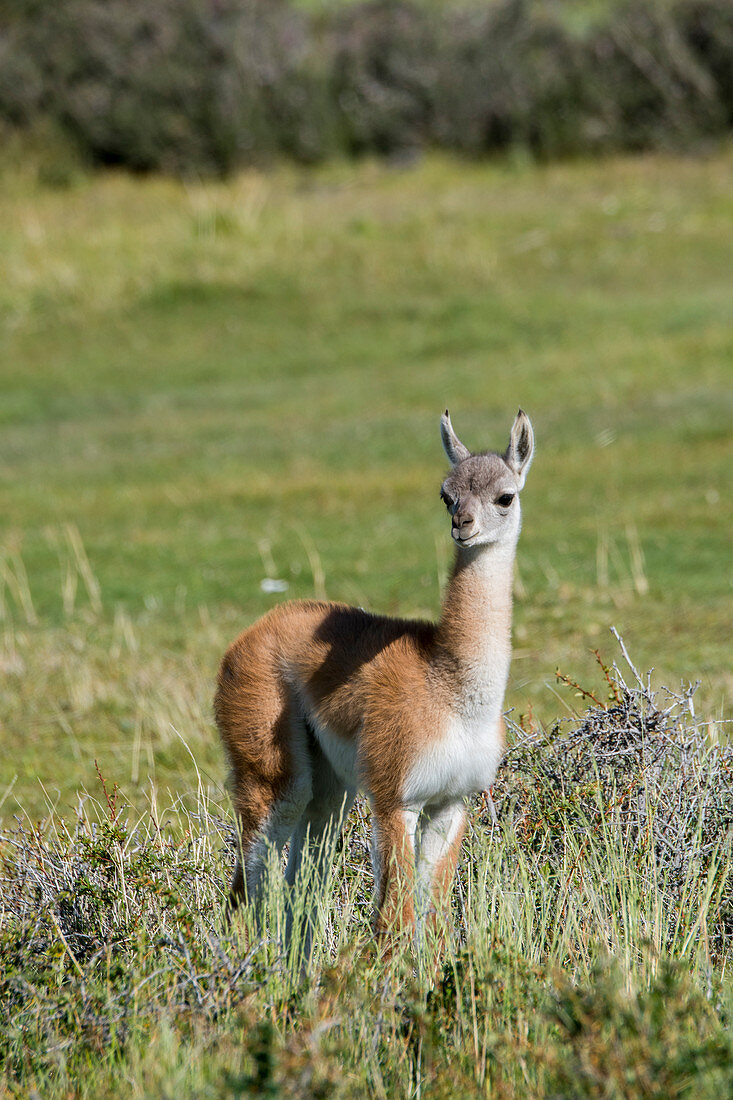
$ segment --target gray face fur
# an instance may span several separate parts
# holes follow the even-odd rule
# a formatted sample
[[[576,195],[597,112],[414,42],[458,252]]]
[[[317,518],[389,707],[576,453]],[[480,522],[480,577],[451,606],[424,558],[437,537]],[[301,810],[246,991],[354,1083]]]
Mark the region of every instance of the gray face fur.
[[[456,436],[447,409],[441,420],[441,435],[446,453],[453,466],[452,473],[442,482],[441,495],[452,518],[452,536],[457,545],[463,548],[492,544],[507,540],[516,541],[520,525],[520,511],[518,495],[523,486],[534,453],[534,438],[531,424],[526,414],[520,409],[512,427],[509,446],[503,456],[492,452],[472,454]]]

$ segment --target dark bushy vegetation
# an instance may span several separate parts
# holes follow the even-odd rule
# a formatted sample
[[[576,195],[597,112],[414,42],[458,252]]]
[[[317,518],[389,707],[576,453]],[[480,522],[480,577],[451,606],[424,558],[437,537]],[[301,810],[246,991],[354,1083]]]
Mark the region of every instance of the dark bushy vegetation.
[[[590,141],[613,147],[620,137],[623,147],[634,150],[667,145],[685,147],[725,127],[725,92],[708,65],[705,50],[692,51],[688,38],[698,21],[691,17],[688,23],[683,12],[669,13],[650,4],[637,3],[589,39],[586,62],[589,79],[584,89],[589,97],[589,117],[597,127]],[[721,5],[709,3],[700,12],[700,18]],[[733,63],[733,54],[728,53],[728,69]]]
[[[281,151],[306,159],[319,154],[326,125],[314,115],[315,94],[309,77],[308,36],[303,20],[284,0],[218,0],[209,4],[196,0],[66,0],[34,18],[30,2],[22,16],[7,20],[1,43],[0,111],[11,123],[27,122],[38,114],[52,114],[93,159],[102,163],[124,163],[135,169],[160,169],[177,172],[224,172],[260,155]]]
[[[311,20],[285,0],[61,0],[50,7],[35,0],[11,0],[0,9],[0,121],[21,127],[50,115],[93,161],[184,173],[220,173],[276,153],[313,161],[332,151],[393,153],[433,144],[477,155],[515,145],[542,157],[598,149],[688,147],[733,125],[733,18],[729,0],[684,0],[662,9],[651,0],[636,0],[615,10],[605,23],[581,36],[521,0],[435,10],[409,0],[369,0]]]
[[[328,49],[335,108],[343,119],[345,140],[349,150],[387,153],[409,149],[429,141],[432,133],[438,52],[435,23],[429,12],[416,4],[386,0],[375,0],[346,9],[336,21],[329,39]]]
[[[443,21],[435,100],[435,137],[441,144],[475,155],[491,150],[514,146],[528,149],[541,156],[562,153],[587,144],[583,131],[583,45],[566,33],[558,23],[549,18],[529,15],[524,4],[512,2],[449,13]]]
[[[729,127],[733,124],[733,5],[726,3],[716,3],[712,0],[693,0],[680,8],[679,16],[686,42],[701,66],[709,72],[712,78]]]

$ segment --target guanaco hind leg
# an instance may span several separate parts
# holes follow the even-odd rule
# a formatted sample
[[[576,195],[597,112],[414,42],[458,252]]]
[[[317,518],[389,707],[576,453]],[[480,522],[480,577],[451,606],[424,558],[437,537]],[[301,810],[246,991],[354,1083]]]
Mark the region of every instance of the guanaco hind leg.
[[[304,931],[301,957],[307,961],[311,955],[316,923],[317,904],[334,859],[337,839],[356,794],[355,788],[347,788],[338,777],[315,740],[311,738],[311,797],[293,832],[285,877],[289,887],[295,887],[299,873],[304,866],[310,874],[306,884],[307,896],[304,907]],[[286,940],[290,942],[293,919],[293,911],[289,904],[287,920]]]
[[[241,830],[241,845],[230,892],[229,911],[233,911],[246,898],[256,906],[260,901],[269,859],[273,849],[278,855],[289,840],[290,850],[285,874],[286,882],[292,887],[304,862],[308,860],[313,875],[308,884],[309,897],[305,912],[303,959],[309,958],[312,948],[318,894],[332,864],[336,839],[355,796],[355,789],[346,787],[336,774],[314,738],[305,719],[293,706],[285,708],[278,721],[287,724],[292,764],[289,782],[279,797],[267,800],[268,791],[253,771],[235,765],[235,803]],[[288,905],[285,942],[290,942],[294,914]],[[253,821],[252,804],[268,807]]]
[[[244,691],[236,678],[229,679],[223,669],[215,704],[217,719],[230,758],[232,795],[238,830],[237,857],[229,898],[230,912],[245,900],[258,901],[271,848],[279,853],[292,834],[306,809],[312,796],[311,767],[307,731],[294,700],[288,696],[274,675],[257,695]]]

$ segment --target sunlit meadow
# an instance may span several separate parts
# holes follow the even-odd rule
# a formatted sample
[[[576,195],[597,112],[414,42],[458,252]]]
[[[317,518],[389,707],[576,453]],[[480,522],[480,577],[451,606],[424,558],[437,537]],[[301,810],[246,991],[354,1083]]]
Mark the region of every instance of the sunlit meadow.
[[[230,863],[224,765],[210,710],[219,655],[234,635],[279,599],[322,594],[393,614],[435,616],[450,557],[449,532],[438,492],[445,465],[437,425],[445,406],[469,446],[502,448],[519,404],[533,417],[538,449],[524,495],[515,595],[515,651],[507,704],[526,731],[584,714],[583,686],[605,701],[608,684],[595,657],[622,661],[609,627],[618,628],[637,668],[669,687],[700,680],[688,719],[710,743],[725,743],[730,704],[732,395],[733,151],[688,160],[659,156],[538,167],[520,158],[475,165],[429,156],[405,168],[367,162],[304,171],[283,167],[209,184],[86,172],[62,152],[8,150],[0,179],[0,737],[0,794],[5,888],[31,891],[3,910],[4,995],[13,1009],[1,1086],[19,1094],[181,1096],[302,1095],[660,1096],[725,1094],[731,996],[724,955],[710,948],[710,923],[731,865],[725,843],[678,899],[652,888],[660,868],[654,847],[632,855],[611,828],[586,840],[568,830],[559,866],[506,827],[498,835],[477,810],[455,902],[457,936],[437,985],[430,967],[396,958],[385,970],[370,944],[365,821],[354,818],[332,883],[323,953],[302,987],[297,962],[283,957],[272,888],[272,938],[250,955],[238,930],[223,936],[218,916]],[[644,1065],[659,1066],[659,1090],[640,1092]],[[615,1092],[602,1091],[616,1049]]]

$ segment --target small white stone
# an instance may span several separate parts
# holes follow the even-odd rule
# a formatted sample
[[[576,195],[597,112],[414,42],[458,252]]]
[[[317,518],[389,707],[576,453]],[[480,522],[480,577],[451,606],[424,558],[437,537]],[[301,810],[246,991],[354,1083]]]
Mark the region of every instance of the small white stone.
[[[282,579],[268,578],[263,578],[260,583],[260,588],[262,592],[269,594],[284,592],[290,587],[287,581]]]

